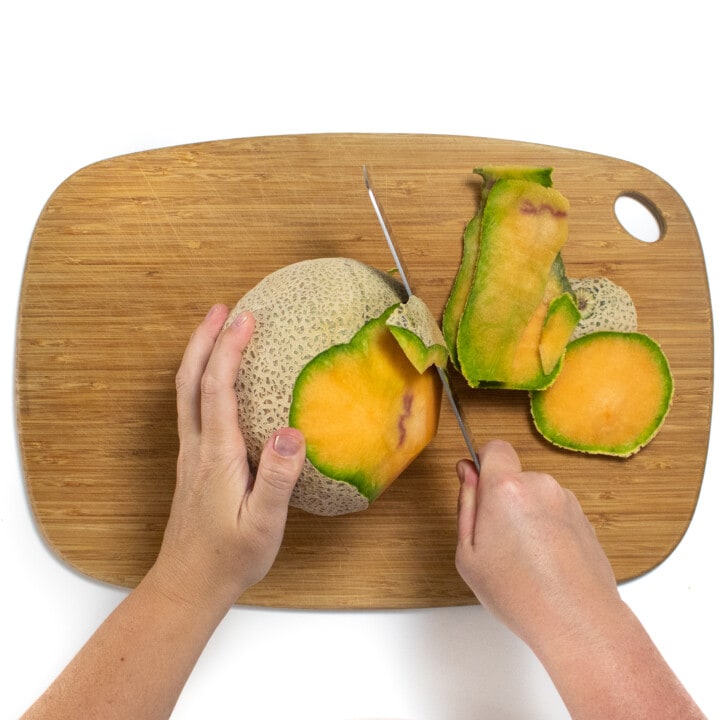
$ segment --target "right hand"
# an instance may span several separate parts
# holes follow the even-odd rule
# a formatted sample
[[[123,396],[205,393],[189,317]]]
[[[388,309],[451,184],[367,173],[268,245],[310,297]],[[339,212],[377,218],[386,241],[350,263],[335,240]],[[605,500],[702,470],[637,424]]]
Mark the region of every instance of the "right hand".
[[[480,452],[481,471],[479,477],[472,463],[462,460],[457,467],[461,485],[458,508],[458,542],[456,556],[456,568],[482,604],[532,647],[544,643],[547,634],[572,632],[574,626],[587,623],[591,613],[600,608],[606,611],[621,603],[612,568],[576,497],[548,474],[523,471],[518,456],[510,444],[503,441],[491,441]]]

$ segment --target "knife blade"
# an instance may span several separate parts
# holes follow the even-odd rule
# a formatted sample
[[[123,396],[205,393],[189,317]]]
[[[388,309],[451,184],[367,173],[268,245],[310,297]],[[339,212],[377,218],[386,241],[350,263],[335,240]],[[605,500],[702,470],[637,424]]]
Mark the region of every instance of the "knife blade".
[[[364,181],[374,210],[380,225],[404,287],[409,297],[413,294],[407,272],[407,268],[393,239],[388,221],[376,195],[366,166],[364,164],[363,169]],[[456,419],[476,470],[480,474],[480,464],[472,435],[456,400],[449,378],[445,369],[436,365],[436,369],[440,378],[446,397]]]

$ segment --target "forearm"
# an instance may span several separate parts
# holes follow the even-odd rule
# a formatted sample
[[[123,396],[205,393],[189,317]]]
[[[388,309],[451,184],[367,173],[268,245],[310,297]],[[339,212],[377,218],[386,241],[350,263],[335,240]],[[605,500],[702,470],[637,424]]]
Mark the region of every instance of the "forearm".
[[[111,720],[115,718],[152,719],[169,717],[184,685],[206,643],[227,609],[208,605],[202,609],[188,605],[182,599],[168,596],[155,581],[152,570],[141,583],[113,612],[45,693],[24,716],[27,720],[38,718],[74,718]]]
[[[617,606],[604,612],[600,608],[586,624],[578,623],[557,632],[556,636],[535,644],[535,651],[550,675],[574,720],[614,720],[625,719],[640,720],[699,719],[705,717],[680,683],[634,614],[621,600]]]

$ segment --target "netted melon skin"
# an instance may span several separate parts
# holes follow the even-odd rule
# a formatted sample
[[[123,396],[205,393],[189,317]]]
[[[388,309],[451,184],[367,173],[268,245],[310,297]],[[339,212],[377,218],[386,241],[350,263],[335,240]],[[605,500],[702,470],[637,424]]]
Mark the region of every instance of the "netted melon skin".
[[[578,304],[581,314],[581,318],[574,331],[570,340],[574,340],[591,333],[604,331],[635,332],[638,327],[637,311],[630,295],[626,290],[606,277],[586,277],[584,278],[571,278],[569,282]]]
[[[249,311],[255,316],[255,331],[245,351],[235,385],[240,427],[245,438],[251,467],[256,468],[264,444],[275,429],[287,426],[295,380],[308,362],[332,345],[348,342],[369,321],[392,305],[408,299],[402,285],[390,276],[358,261],[346,258],[322,258],[302,261],[279,269],[267,276],[241,298],[230,313],[228,324],[242,311]],[[329,478],[307,461],[289,503],[293,506],[318,515],[337,515],[361,511],[369,506],[368,499],[351,484]]]

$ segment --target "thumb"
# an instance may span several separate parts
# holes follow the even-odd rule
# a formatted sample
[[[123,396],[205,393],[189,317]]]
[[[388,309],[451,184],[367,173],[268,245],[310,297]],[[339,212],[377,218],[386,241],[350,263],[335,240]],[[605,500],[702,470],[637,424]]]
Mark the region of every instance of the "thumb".
[[[302,469],[305,458],[305,441],[301,432],[292,428],[284,428],[275,432],[265,445],[260,458],[252,491],[252,495],[255,511],[267,518],[286,512],[290,497]]]

